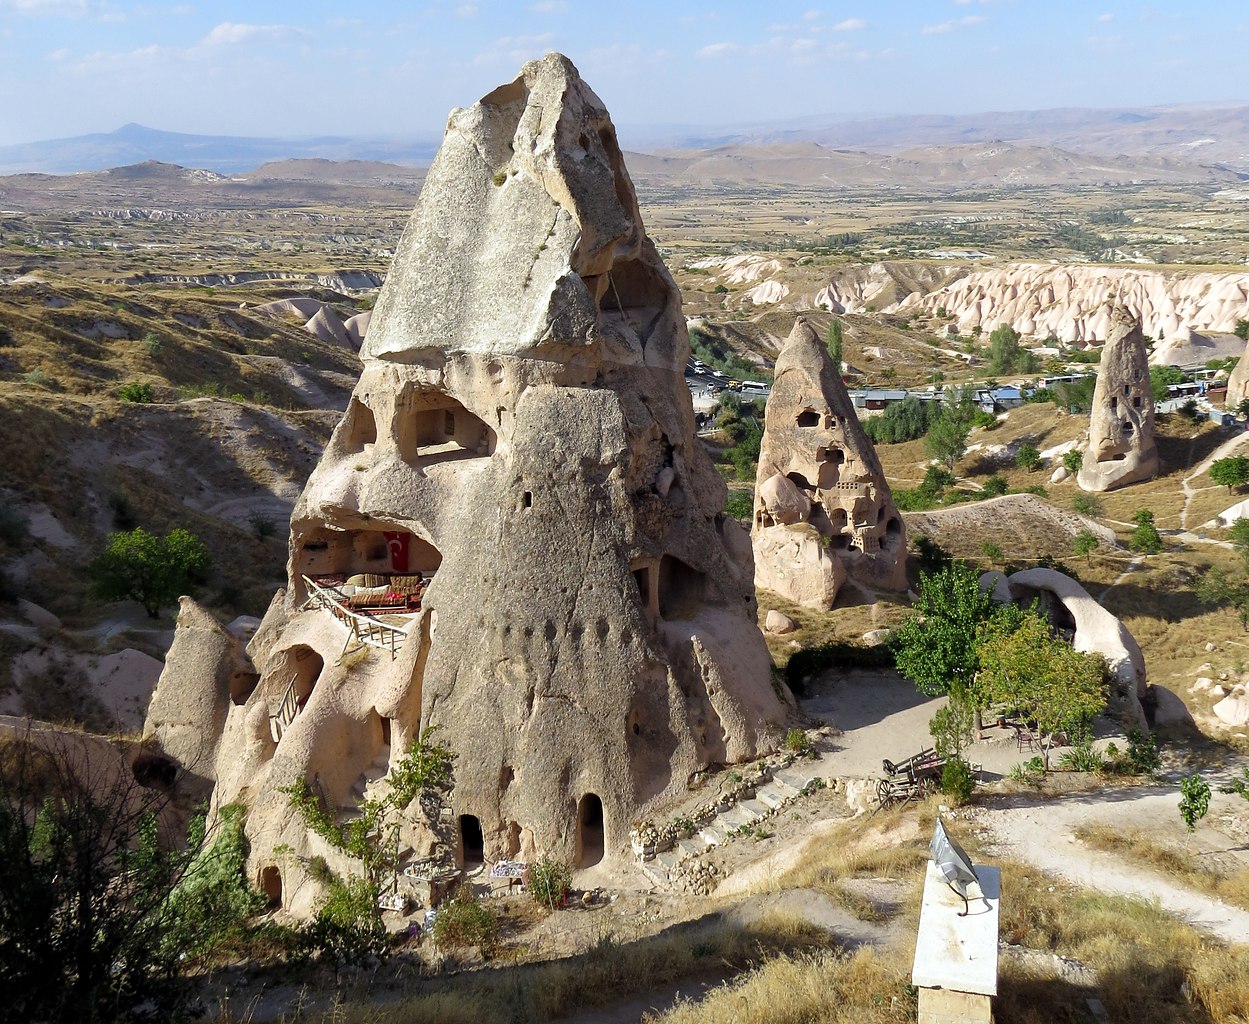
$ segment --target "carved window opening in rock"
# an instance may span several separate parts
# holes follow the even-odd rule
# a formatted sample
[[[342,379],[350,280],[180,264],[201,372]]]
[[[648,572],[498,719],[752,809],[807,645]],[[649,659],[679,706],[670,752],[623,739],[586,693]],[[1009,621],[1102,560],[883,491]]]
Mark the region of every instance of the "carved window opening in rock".
[[[701,572],[674,556],[664,554],[659,567],[659,616],[666,620],[684,619],[695,615],[705,599],[705,575]]]
[[[275,865],[268,865],[262,869],[260,876],[260,889],[266,898],[270,907],[280,907],[282,903],[282,882],[280,869]]]
[[[400,456],[410,464],[422,467],[445,462],[488,457],[495,451],[497,436],[487,423],[471,412],[452,396],[439,392],[418,392],[409,396],[397,412],[397,439]]]
[[[285,690],[290,692],[294,705],[296,714],[304,709],[324,668],[324,660],[316,651],[306,645],[299,645],[288,649],[285,653],[282,680],[286,682]]]
[[[237,706],[244,705],[258,684],[260,678],[258,674],[253,672],[236,672],[231,675],[228,686],[232,703]]]
[[[376,724],[378,732],[378,740],[379,744],[383,749],[388,751],[391,745],[392,739],[392,720],[375,712]]]
[[[1110,398],[1110,408],[1112,413],[1117,412],[1118,403],[1118,399],[1115,395]]]
[[[384,612],[411,614],[421,610],[425,590],[441,563],[442,555],[431,543],[406,530],[334,530],[321,528],[312,530],[301,545],[296,561],[299,575],[308,577],[335,601],[352,611]]]
[[[366,447],[375,444],[377,440],[377,431],[375,418],[371,409],[357,398],[352,398],[344,422],[343,430],[344,446],[348,454],[362,453]]]
[[[1130,421],[1126,421],[1123,423],[1122,432],[1125,434],[1132,434],[1134,429],[1132,424]]]
[[[605,850],[605,834],[603,805],[600,797],[592,793],[586,793],[579,802],[577,812],[576,864],[578,868],[587,868],[602,862]]]
[[[607,275],[607,283],[599,303],[600,312],[607,318],[625,321],[637,334],[639,342],[644,346],[656,319],[662,314],[667,293],[666,286],[655,270],[639,260],[626,259],[617,261]]]
[[[801,428],[817,428],[820,424],[820,416],[814,409],[806,408],[797,415],[797,426]]]
[[[656,568],[652,560],[635,560],[631,565],[630,570],[638,590],[639,596],[649,622],[654,623],[659,614],[658,582]]]
[[[1138,410],[1142,407],[1142,402],[1141,397],[1137,396],[1133,398],[1133,408]]]
[[[475,815],[466,815],[459,816],[459,829],[460,867],[466,870],[482,866],[484,862],[484,836],[480,821]]]
[[[901,522],[895,517],[890,517],[886,523],[884,539],[882,541],[882,548],[888,551],[892,552],[897,550],[899,546],[901,537]]]
[[[149,753],[137,756],[130,767],[136,782],[144,788],[166,791],[171,791],[176,783],[179,771],[178,764],[170,758]]]
[[[805,492],[813,492],[815,489],[803,474],[796,472],[792,472],[787,474],[788,479]]]
[[[530,510],[533,506],[533,495],[531,491],[525,491],[523,495],[523,507]]]

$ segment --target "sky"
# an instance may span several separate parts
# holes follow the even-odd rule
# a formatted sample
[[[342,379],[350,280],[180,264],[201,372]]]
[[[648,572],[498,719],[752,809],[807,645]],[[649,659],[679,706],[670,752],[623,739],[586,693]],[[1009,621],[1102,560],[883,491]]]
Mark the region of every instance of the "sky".
[[[0,0],[0,145],[115,130],[127,123],[187,133],[248,136],[379,135],[438,140],[452,107],[466,106],[516,74],[522,63],[554,48],[568,54],[611,112],[626,145],[660,126],[740,126],[876,115],[1249,101],[1249,1],[1199,0],[1142,3],[1125,0],[719,0],[520,0],[514,3],[485,0],[303,0],[164,4],[123,0]]]

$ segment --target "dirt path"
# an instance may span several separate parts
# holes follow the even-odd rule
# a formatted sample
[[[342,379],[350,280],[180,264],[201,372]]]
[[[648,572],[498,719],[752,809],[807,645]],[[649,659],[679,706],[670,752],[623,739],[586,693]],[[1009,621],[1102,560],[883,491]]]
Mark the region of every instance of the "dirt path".
[[[1227,457],[1249,442],[1249,433],[1240,433],[1219,446],[1203,461],[1191,469],[1181,482],[1185,500],[1180,513],[1180,529],[1187,531],[1187,519],[1189,507],[1192,500],[1201,491],[1214,488],[1192,488],[1190,481],[1207,472],[1214,461]]]
[[[1100,824],[1127,830],[1142,830],[1159,835],[1159,840],[1180,832],[1177,786],[1108,789],[1059,801],[1027,796],[1010,797],[969,810],[966,817],[986,830],[991,847],[1072,882],[1095,890],[1153,901],[1195,927],[1231,943],[1249,944],[1249,913],[1171,881],[1163,875],[1120,856],[1088,848],[1076,839],[1073,831],[1080,825]],[[1244,800],[1216,793],[1212,797],[1208,819],[1199,826],[1193,849],[1200,855],[1219,855],[1249,864],[1249,853],[1242,838],[1239,842],[1213,827],[1219,818],[1245,822]]]

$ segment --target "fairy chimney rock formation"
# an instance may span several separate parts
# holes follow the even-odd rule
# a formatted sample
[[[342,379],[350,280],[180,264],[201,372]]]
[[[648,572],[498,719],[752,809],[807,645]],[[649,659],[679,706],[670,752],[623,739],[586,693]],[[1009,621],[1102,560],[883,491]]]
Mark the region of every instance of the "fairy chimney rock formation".
[[[1225,408],[1229,411],[1236,412],[1243,401],[1249,397],[1249,345],[1247,345],[1239,360],[1233,368],[1228,380]]]
[[[1107,491],[1154,478],[1158,471],[1158,456],[1154,434],[1154,408],[1145,341],[1139,322],[1124,307],[1116,307],[1112,313],[1110,333],[1103,349],[1092,403],[1088,448],[1077,477],[1078,486],[1087,491]]]
[[[843,382],[822,340],[807,321],[797,320],[777,360],[774,383],[767,406],[758,468],[752,533],[756,584],[809,607],[830,608],[847,575],[870,587],[898,590],[905,587],[906,538],[904,521],[895,506],[874,448],[862,429]]]
[[[244,706],[230,709],[216,801],[246,800],[254,870],[299,872],[299,859],[273,853],[282,842],[301,856],[322,850],[277,790],[298,777],[312,782],[328,808],[351,807],[427,728],[456,755],[447,840],[458,862],[550,856],[584,866],[626,855],[630,825],[685,796],[692,773],[775,749],[787,711],[772,686],[769,655],[757,625],[750,538],[723,514],[726,487],[698,442],[689,392],[682,379],[690,347],[678,291],[646,233],[608,112],[565,57],[551,53],[468,109],[454,111],[369,323],[359,384],[292,516],[288,590],[275,601],[249,648],[262,679]],[[443,837],[415,822],[403,835],[413,858],[437,852]]]

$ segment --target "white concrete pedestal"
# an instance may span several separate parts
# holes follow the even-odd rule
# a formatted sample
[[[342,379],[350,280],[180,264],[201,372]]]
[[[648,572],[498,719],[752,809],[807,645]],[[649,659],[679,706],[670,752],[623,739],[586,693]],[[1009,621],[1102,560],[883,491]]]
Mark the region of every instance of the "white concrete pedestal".
[[[968,886],[970,910],[966,917],[957,916],[964,910],[963,899],[948,887],[935,864],[928,862],[912,978],[919,991],[919,1024],[989,1024],[992,1020],[991,999],[997,994],[998,932],[1000,893],[1000,873],[997,867],[979,866],[975,867],[981,883]]]

